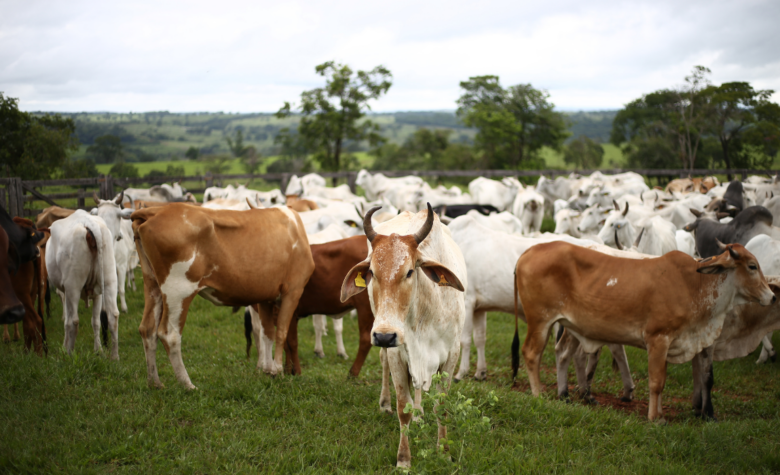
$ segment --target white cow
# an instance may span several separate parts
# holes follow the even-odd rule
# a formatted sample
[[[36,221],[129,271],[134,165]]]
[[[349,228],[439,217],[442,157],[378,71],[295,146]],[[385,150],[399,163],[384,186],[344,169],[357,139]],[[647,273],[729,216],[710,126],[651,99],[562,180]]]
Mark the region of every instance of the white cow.
[[[350,237],[362,231],[362,219],[356,208],[351,204],[340,202],[335,202],[327,207],[298,213],[306,229],[306,233],[310,235],[321,231],[333,224],[339,225]]]
[[[124,189],[124,201],[133,202],[137,200],[156,202],[168,202],[183,201],[198,202],[191,193],[186,193],[179,183],[174,183],[171,185],[165,184],[152,186],[150,189],[130,188]]]
[[[46,263],[50,285],[57,290],[63,301],[63,318],[65,327],[64,348],[69,354],[73,351],[79,326],[78,305],[79,299],[92,299],[92,324],[94,335],[94,350],[101,353],[100,332],[102,326],[106,342],[106,329],[111,332],[113,342],[110,352],[110,358],[118,361],[118,321],[119,311],[116,304],[117,290],[117,280],[113,241],[111,233],[103,220],[82,210],[78,210],[70,216],[55,222],[50,227],[51,236],[47,244]]]
[[[128,249],[129,258],[128,259],[127,278],[126,282],[129,282],[133,291],[137,290],[135,279],[134,269],[140,265],[140,262],[134,240],[134,237],[132,229],[132,222],[128,219],[121,220],[121,225],[123,237],[122,242]]]
[[[746,245],[746,249],[754,255],[758,261],[762,271],[766,275],[780,275],[780,241],[775,240],[765,234],[761,234],[751,239]],[[763,345],[762,350],[756,363],[759,364],[765,362],[769,359],[773,361],[776,359],[776,353],[771,342],[772,334],[771,332],[763,337]]]
[[[326,182],[325,178],[315,173],[311,173],[300,178],[295,175],[292,176],[285,191],[285,195],[294,195],[299,196],[303,195],[305,189],[314,186],[326,187]]]
[[[422,391],[429,391],[435,373],[441,372],[449,374],[435,390],[448,391],[452,376],[460,350],[460,338],[465,318],[464,291],[468,286],[465,261],[458,246],[451,238],[449,230],[439,220],[429,205],[427,210],[414,214],[406,212],[374,228],[370,221],[373,210],[366,215],[364,225],[369,243],[369,253],[367,259],[353,267],[342,282],[341,302],[362,291],[367,290],[375,320],[371,332],[373,346],[382,346],[383,377],[388,367],[396,392],[397,410],[401,431],[397,460],[398,467],[410,467],[411,455],[406,429],[413,415],[404,411],[407,404],[413,401],[410,391],[412,386],[415,391],[414,405],[419,407]],[[379,405],[386,411],[391,412],[388,380],[384,376]],[[446,438],[446,427],[439,425],[439,440]]]
[[[501,211],[511,210],[515,197],[519,191],[523,189],[522,185],[515,177],[507,177],[500,181],[493,180],[482,177],[479,177],[469,183],[468,188],[473,204],[490,205]]]
[[[93,197],[98,207],[91,210],[91,214],[98,216],[102,219],[109,230],[113,239],[113,255],[117,277],[118,293],[121,307],[121,311],[126,313],[128,309],[125,296],[125,285],[128,271],[131,252],[130,245],[134,248],[134,244],[132,230],[128,235],[126,226],[122,226],[123,220],[129,223],[129,218],[133,211],[132,209],[122,208],[120,205],[123,198],[121,194],[114,200],[100,200],[95,193]]]
[[[522,234],[523,230],[523,225],[521,221],[511,213],[505,211],[500,213],[491,213],[490,215],[486,216],[476,210],[471,210],[466,214],[472,217],[475,221],[488,228],[511,234]]]
[[[414,176],[409,176],[397,178],[389,178],[380,173],[372,175],[363,168],[358,174],[356,180],[356,185],[363,188],[367,199],[371,201],[379,199],[379,197],[385,195],[387,191],[395,188],[399,188],[408,185],[421,185],[423,182],[422,178]],[[403,208],[392,201],[391,201],[398,209]]]
[[[529,235],[529,234],[540,231],[544,215],[544,205],[545,201],[544,197],[533,189],[533,187],[528,187],[523,190],[518,192],[513,203],[513,214],[521,220],[523,227],[523,234]]]
[[[635,228],[631,221],[627,218],[626,213],[613,211],[606,220],[602,229],[599,233],[599,237],[605,245],[619,249],[625,248],[636,247],[637,252],[655,256],[660,256],[677,249],[676,229],[673,224],[658,216],[654,216],[637,222],[638,229]]]

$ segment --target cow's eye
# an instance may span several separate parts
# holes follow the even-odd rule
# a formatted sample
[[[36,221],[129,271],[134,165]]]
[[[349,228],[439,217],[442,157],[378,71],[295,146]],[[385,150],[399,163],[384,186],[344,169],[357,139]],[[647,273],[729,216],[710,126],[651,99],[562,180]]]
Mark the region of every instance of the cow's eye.
[[[757,265],[753,264],[752,264],[750,266],[749,264],[749,269],[752,270],[757,270]]]
[[[410,269],[408,272],[406,277],[409,278],[411,277],[413,273],[413,269]]]

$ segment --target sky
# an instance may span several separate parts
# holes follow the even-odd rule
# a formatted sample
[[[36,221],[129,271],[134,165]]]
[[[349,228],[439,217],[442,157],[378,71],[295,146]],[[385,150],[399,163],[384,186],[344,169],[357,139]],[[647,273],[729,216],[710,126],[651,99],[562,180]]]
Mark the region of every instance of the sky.
[[[20,108],[27,111],[94,112],[194,111],[275,112],[287,101],[296,102],[302,91],[324,85],[324,80],[313,72],[316,65],[331,60],[365,71],[384,64],[394,75],[389,93],[371,104],[373,111],[454,110],[460,93],[459,82],[478,75],[498,75],[503,86],[527,83],[550,92],[550,99],[560,111],[617,109],[647,92],[681,85],[695,64],[711,68],[711,82],[748,81],[757,89],[780,90],[780,0],[683,1],[485,1],[290,1],[187,0],[83,1],[0,0],[0,93],[20,99]]]

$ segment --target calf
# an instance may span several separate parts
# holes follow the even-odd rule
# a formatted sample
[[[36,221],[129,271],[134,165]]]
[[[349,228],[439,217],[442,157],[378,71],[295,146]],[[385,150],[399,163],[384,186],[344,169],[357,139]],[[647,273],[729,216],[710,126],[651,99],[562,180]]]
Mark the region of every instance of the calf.
[[[689,361],[703,349],[712,345],[721,331],[727,313],[740,304],[754,301],[766,306],[776,301],[753,255],[738,244],[723,245],[725,253],[699,263],[677,250],[655,259],[629,260],[609,256],[563,242],[536,245],[522,255],[517,263],[515,284],[524,309],[528,325],[528,335],[522,349],[526,364],[533,395],[538,397],[542,390],[539,374],[540,357],[554,323],[559,323],[577,339],[586,353],[593,353],[605,343],[626,344],[647,349],[649,360],[650,397],[648,419],[653,420],[660,417],[662,409],[660,396],[665,384],[667,362],[678,363]]]

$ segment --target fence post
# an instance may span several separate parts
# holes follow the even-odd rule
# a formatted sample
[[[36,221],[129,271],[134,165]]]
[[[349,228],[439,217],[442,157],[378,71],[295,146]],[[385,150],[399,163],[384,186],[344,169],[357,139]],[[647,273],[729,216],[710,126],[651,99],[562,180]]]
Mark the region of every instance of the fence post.
[[[7,201],[6,199],[7,187],[2,187],[4,188],[0,188],[0,206],[4,209],[8,210]]]
[[[280,189],[283,194],[286,194],[286,189],[290,179],[290,173],[282,173],[282,176],[280,185]]]
[[[747,179],[747,173],[744,169],[741,173],[741,181],[745,182],[744,181]]]
[[[8,188],[9,198],[9,207],[8,212],[13,216],[23,217],[23,189],[21,185],[21,178],[17,177],[11,177]]]
[[[85,208],[84,188],[79,188],[78,191],[77,203],[77,207],[78,209]]]
[[[357,173],[355,172],[349,172],[347,176],[348,185],[352,193],[355,194],[357,193],[356,187],[356,183]]]
[[[207,171],[204,177],[206,189],[213,186],[213,176],[211,172]]]

